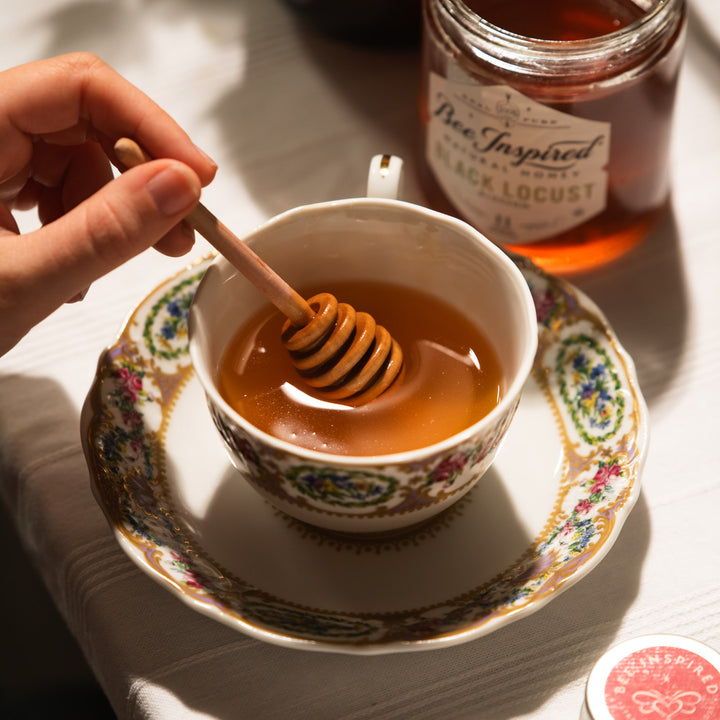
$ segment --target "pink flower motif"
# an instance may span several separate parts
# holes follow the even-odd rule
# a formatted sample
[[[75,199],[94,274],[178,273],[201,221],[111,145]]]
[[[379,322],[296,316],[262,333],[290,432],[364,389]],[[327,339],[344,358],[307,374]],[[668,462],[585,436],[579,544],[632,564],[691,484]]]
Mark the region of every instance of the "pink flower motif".
[[[571,522],[569,521],[567,522],[566,522],[562,529],[562,535],[566,535],[570,534],[573,530],[573,526]]]
[[[446,482],[463,469],[467,461],[467,455],[460,453],[445,459],[432,471],[431,476],[433,482]]]
[[[606,485],[612,477],[616,477],[620,475],[620,468],[616,460],[611,463],[599,467],[593,479],[597,482],[602,482]]]
[[[115,376],[119,381],[119,385],[125,395],[133,402],[137,401],[138,395],[143,386],[142,378],[134,371],[126,367],[121,367],[115,372]]]
[[[258,465],[259,461],[258,456],[250,442],[234,433],[232,436],[235,446],[235,448],[244,459],[249,462]]]
[[[594,494],[599,492],[603,490],[607,485],[607,480],[603,479],[604,480],[599,480],[593,484],[590,488],[590,494]]]
[[[620,468],[616,460],[609,464],[600,466],[593,477],[593,483],[589,490],[591,495],[600,492],[607,487],[611,479],[620,475],[621,473]]]
[[[579,514],[585,514],[592,509],[592,503],[587,499],[583,499],[575,505],[574,511]]]
[[[143,417],[137,410],[133,409],[134,410],[123,412],[122,417],[123,423],[127,426],[136,428],[142,426],[143,422]]]
[[[533,298],[535,305],[537,322],[544,323],[550,318],[554,304],[552,294],[548,288],[543,294],[533,293]]]

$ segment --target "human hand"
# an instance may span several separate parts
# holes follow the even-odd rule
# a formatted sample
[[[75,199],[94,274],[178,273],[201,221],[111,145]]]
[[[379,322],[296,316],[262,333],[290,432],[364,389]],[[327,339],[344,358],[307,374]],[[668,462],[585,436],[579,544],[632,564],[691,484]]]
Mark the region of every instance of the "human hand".
[[[162,109],[98,58],[83,52],[22,65],[0,73],[0,298],[0,355],[10,349],[36,324],[68,300],[78,297],[95,280],[151,246],[169,255],[181,255],[193,247],[193,232],[182,220],[198,202],[202,187],[213,179],[217,167]],[[125,172],[114,180],[109,160],[115,140],[123,135],[134,138],[153,157],[160,158]],[[36,206],[43,227],[21,236],[11,211]]]

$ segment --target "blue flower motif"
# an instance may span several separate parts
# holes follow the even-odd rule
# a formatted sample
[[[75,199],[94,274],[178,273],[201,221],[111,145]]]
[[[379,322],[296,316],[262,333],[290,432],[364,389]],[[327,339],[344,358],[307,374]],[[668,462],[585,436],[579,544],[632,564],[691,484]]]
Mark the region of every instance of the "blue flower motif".
[[[573,360],[573,368],[576,370],[582,370],[586,366],[587,362],[587,358],[584,353],[578,352],[575,356]]]
[[[119,452],[119,445],[117,436],[112,433],[107,433],[99,439],[98,444],[103,454],[108,457],[112,457]]]
[[[601,364],[597,364],[592,368],[590,377],[593,379],[604,376],[606,371],[605,367]]]
[[[168,312],[171,316],[180,318],[187,313],[181,308],[177,299],[169,301],[166,307]]]
[[[580,549],[584,549],[595,534],[595,529],[593,525],[588,522],[587,526],[582,533],[577,542],[578,548]]]

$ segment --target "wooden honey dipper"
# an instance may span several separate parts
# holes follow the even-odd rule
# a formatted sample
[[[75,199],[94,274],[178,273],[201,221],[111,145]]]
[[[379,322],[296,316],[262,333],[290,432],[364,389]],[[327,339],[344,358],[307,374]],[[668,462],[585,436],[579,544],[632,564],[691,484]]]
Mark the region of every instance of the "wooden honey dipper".
[[[338,302],[331,293],[320,293],[305,300],[201,203],[185,218],[187,222],[263,293],[287,317],[282,329],[282,342],[289,352],[293,363],[307,384],[320,391],[329,400],[348,400],[357,405],[370,401],[388,389],[400,373],[403,361],[402,349],[385,328],[377,324],[370,314],[356,311],[351,305]],[[128,138],[120,138],[113,147],[117,158],[128,169],[151,159],[136,142]]]

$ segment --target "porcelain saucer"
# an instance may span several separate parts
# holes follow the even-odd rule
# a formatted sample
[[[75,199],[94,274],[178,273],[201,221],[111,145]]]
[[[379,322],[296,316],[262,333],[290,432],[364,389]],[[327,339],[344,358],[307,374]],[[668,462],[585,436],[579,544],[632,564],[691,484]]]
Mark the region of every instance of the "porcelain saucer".
[[[595,567],[614,543],[637,498],[648,439],[647,412],[632,362],[598,308],[571,284],[547,274],[524,260],[516,260],[533,293],[537,311],[539,345],[532,376],[524,391],[518,413],[491,470],[468,495],[435,520],[405,534],[361,540],[327,533],[286,517],[263,500],[235,473],[213,426],[188,355],[186,316],[195,290],[210,259],[204,259],[161,284],[132,313],[117,339],[102,355],[83,410],[82,434],[93,490],[121,546],[137,566],[194,609],[260,640],[301,649],[366,654],[439,648],[471,640],[536,611]]]

